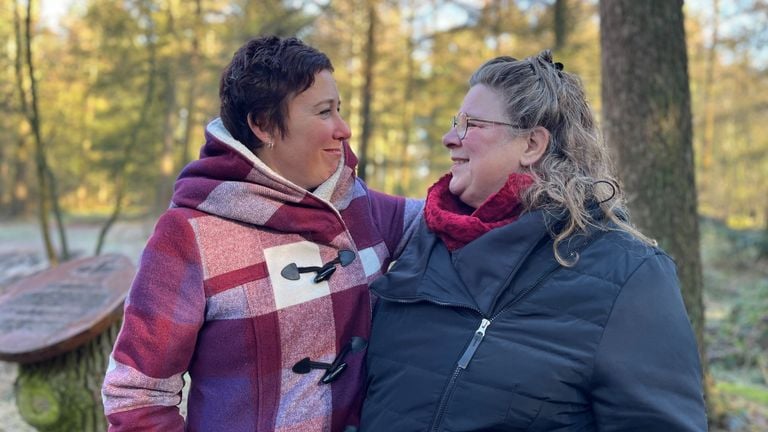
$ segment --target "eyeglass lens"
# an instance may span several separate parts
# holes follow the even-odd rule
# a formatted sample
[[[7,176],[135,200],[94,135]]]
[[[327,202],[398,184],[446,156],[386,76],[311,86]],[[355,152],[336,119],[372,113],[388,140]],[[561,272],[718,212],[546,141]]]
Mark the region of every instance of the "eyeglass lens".
[[[465,137],[467,130],[467,116],[465,112],[460,112],[455,116],[453,118],[453,127],[455,128],[456,132],[460,139],[462,139]]]

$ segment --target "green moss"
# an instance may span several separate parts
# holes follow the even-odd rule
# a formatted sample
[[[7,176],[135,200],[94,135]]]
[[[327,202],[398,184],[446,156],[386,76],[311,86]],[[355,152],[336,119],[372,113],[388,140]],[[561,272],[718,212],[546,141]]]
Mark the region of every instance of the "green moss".
[[[20,376],[17,385],[17,405],[21,415],[27,423],[39,429],[45,428],[54,425],[59,421],[61,414],[61,408],[57,394],[41,376]]]
[[[749,401],[764,405],[768,405],[768,389],[755,386],[737,383],[722,381],[717,381],[716,386],[717,390],[730,396],[734,396],[743,398]]]
[[[101,432],[107,429],[106,420],[103,413],[100,390],[107,363],[103,353],[110,349],[119,328],[119,321],[96,339],[73,351],[41,362],[20,365],[16,387],[17,403],[22,418],[41,432]]]

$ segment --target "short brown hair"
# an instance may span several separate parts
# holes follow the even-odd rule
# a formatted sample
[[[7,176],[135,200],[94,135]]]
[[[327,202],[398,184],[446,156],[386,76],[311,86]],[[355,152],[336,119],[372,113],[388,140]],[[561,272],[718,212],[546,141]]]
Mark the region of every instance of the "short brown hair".
[[[223,72],[220,81],[220,116],[224,125],[233,137],[253,151],[265,144],[251,132],[248,122],[248,117],[261,128],[278,132],[284,137],[287,132],[285,125],[288,103],[290,98],[308,89],[314,83],[315,75],[324,70],[333,71],[332,63],[325,54],[294,37],[284,38],[273,36],[265,36],[250,40],[239,49]]]

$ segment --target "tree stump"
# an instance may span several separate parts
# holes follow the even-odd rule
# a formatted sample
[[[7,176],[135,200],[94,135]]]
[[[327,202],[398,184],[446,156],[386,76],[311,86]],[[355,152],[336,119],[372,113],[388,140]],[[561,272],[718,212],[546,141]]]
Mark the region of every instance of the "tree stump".
[[[41,362],[21,364],[15,387],[16,401],[20,414],[25,421],[41,432],[106,431],[108,426],[104,415],[101,394],[101,387],[108,363],[110,353],[120,328],[120,321],[114,323],[95,339],[72,351]]]
[[[110,352],[118,334],[124,301],[135,272],[133,264],[125,257],[117,255],[105,255],[66,263],[18,281],[0,296],[0,360],[20,362],[18,377],[15,386],[16,403],[23,419],[39,431],[84,432],[107,430],[101,395],[101,386],[108,364]]]

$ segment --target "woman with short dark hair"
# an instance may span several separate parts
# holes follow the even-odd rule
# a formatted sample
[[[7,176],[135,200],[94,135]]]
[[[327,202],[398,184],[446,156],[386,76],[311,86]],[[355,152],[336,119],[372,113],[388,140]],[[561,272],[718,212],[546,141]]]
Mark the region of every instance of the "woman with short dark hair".
[[[371,191],[354,175],[356,159],[349,147],[350,129],[340,114],[340,101],[328,56],[294,38],[263,37],[250,41],[238,50],[220,78],[221,116],[208,124],[200,158],[183,169],[176,183],[171,206],[160,218],[142,256],[139,270],[126,301],[124,323],[112,354],[102,393],[111,431],[342,431],[358,424],[363,378],[362,364],[371,318],[368,283],[381,274],[400,252],[422,205],[418,202]],[[185,372],[191,377],[186,422],[178,413]]]
[[[423,223],[391,270],[371,286],[378,299],[368,353],[368,384],[361,425],[362,432],[487,431],[705,431],[707,427],[700,366],[695,339],[684,308],[672,259],[630,224],[619,187],[611,174],[608,154],[579,80],[546,52],[521,60],[503,56],[484,63],[470,78],[470,88],[449,132],[442,138],[453,162],[451,170],[428,190]]]

